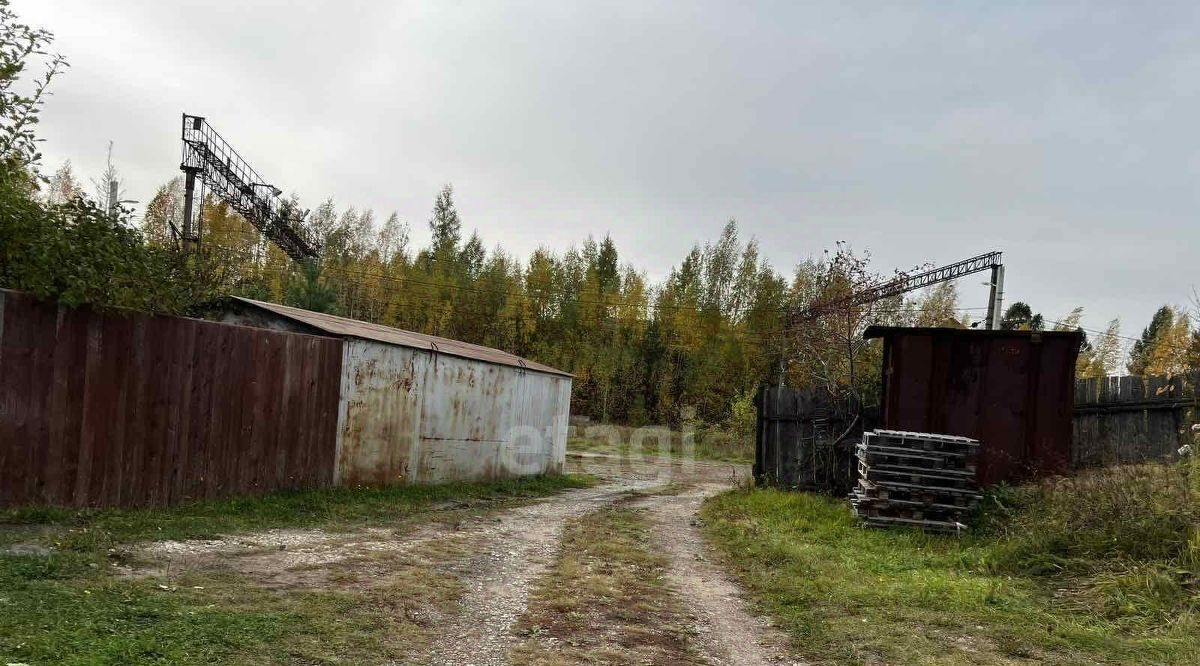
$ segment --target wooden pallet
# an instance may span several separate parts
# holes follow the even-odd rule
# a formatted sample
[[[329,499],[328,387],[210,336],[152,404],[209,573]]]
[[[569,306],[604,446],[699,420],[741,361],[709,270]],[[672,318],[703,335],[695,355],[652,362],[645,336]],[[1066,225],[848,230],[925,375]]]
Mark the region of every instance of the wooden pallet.
[[[944,469],[968,471],[974,473],[977,465],[976,455],[970,454],[919,451],[859,443],[856,448],[856,457],[870,464],[919,467],[926,469]]]
[[[855,453],[859,476],[858,484],[850,493],[849,501],[854,511],[867,527],[917,527],[926,531],[957,533],[964,528],[969,515],[977,508],[981,495],[974,480],[980,442],[969,438],[936,434],[895,431],[877,431],[865,434]]]
[[[859,466],[859,477],[878,482],[890,482],[905,483],[931,489],[953,489],[968,490],[976,487],[974,474],[957,472],[945,470],[931,471],[918,469],[900,470],[877,467],[871,467],[860,461]]]
[[[885,509],[881,509],[874,506],[857,505],[854,509],[859,518],[905,518],[912,521],[944,521],[966,523],[968,519],[965,511],[930,510],[915,508],[902,509],[891,506]]]
[[[893,506],[904,507],[920,507],[968,513],[974,510],[978,505],[977,501],[971,500],[960,503],[938,501],[938,498],[922,499],[911,499],[895,497],[882,498],[874,496],[867,492],[856,488],[852,493],[852,502],[862,506],[889,507]]]
[[[878,496],[886,498],[893,495],[914,496],[969,498],[977,500],[983,496],[978,490],[973,489],[934,487],[900,482],[892,480],[870,479],[860,479],[859,486],[882,493]]]
[[[975,479],[975,469],[963,469],[948,467],[921,466],[918,461],[910,460],[904,460],[900,462],[885,462],[877,458],[873,460],[871,456],[859,451],[856,456],[860,463],[869,470],[877,470],[948,476]]]
[[[948,454],[973,455],[977,453],[980,443],[976,440],[970,438],[946,435],[882,430],[864,434],[864,442],[870,445],[903,449],[914,451],[939,452]]]

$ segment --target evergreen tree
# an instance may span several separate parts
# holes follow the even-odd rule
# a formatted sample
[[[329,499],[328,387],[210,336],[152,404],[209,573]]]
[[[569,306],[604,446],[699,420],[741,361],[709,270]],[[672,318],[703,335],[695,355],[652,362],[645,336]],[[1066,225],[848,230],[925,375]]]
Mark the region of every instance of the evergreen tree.
[[[1003,330],[1028,330],[1039,331],[1044,329],[1044,319],[1040,313],[1035,314],[1029,305],[1023,302],[1015,302],[1006,309],[999,326]]]
[[[432,262],[446,264],[451,263],[458,253],[461,236],[461,222],[453,201],[453,190],[451,184],[446,184],[436,198],[431,219],[429,223],[432,234],[431,244],[427,256]]]
[[[317,312],[337,314],[337,295],[335,290],[330,288],[322,283],[320,265],[315,261],[310,260],[302,264],[299,276],[288,285],[284,301],[287,305]]]

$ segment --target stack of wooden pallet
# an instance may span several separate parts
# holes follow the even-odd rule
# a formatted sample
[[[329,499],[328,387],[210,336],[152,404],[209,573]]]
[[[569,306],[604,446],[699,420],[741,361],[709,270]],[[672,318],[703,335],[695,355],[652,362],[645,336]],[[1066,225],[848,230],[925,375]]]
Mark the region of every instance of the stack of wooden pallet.
[[[956,532],[964,528],[981,497],[975,478],[979,441],[970,438],[936,434],[881,430],[865,433],[856,451],[859,479],[849,498],[855,512],[866,525],[874,527],[913,526],[929,531]]]

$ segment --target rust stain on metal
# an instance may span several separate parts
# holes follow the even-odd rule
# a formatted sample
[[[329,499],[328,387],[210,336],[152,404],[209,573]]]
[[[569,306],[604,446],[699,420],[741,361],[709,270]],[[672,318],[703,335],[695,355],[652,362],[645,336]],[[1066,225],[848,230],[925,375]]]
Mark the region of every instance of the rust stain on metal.
[[[566,424],[569,412],[570,377],[524,371],[452,356],[438,356],[422,350],[352,339],[345,341],[344,372],[364,379],[344,386],[338,439],[337,472],[340,484],[369,485],[404,483],[432,483],[468,479],[482,480],[561,471],[565,452]]]
[[[572,375],[495,349],[294,308],[238,298],[224,320],[237,323],[341,337],[344,341],[336,449],[335,483],[350,485],[430,483],[458,480],[499,478],[562,471]]]
[[[42,504],[82,506],[161,506],[198,498],[330,485],[333,479],[333,446],[337,433],[338,380],[342,371],[342,340],[234,326],[184,318],[72,309],[0,289],[0,505]]]
[[[882,407],[882,428],[967,436],[981,441],[979,480],[985,486],[1065,472],[1070,464],[1074,394],[1074,368],[1082,336],[1073,332],[982,331],[936,328],[870,327],[863,337],[884,339]]]

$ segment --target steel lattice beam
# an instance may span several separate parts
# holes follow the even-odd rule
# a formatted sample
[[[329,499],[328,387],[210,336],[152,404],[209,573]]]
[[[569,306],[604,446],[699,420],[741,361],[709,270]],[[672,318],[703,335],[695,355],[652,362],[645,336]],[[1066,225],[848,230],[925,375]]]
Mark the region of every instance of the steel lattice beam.
[[[301,261],[317,257],[321,247],[309,239],[303,228],[303,216],[294,216],[294,210],[279,198],[280,191],[268,183],[201,117],[184,114],[182,132],[183,150],[181,168],[189,178],[188,202],[185,206],[185,216],[190,217],[191,183],[198,176],[212,193],[227,203],[264,235],[294,260]],[[190,229],[190,219],[184,225]]]
[[[945,266],[935,268],[912,275],[903,275],[891,281],[865,288],[843,298],[816,304],[802,310],[795,318],[799,321],[808,321],[834,310],[864,305],[932,285],[1002,266],[1000,251],[993,251]]]

